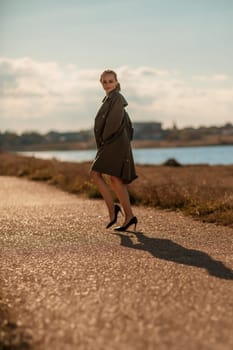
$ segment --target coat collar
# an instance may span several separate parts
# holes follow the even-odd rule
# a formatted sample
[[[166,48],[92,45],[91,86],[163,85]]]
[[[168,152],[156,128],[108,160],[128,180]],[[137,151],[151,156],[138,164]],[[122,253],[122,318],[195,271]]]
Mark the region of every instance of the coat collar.
[[[109,99],[111,99],[111,97],[115,94],[113,93],[117,92],[117,89],[113,89],[108,95],[106,95],[102,101],[103,102],[104,102]]]
[[[108,95],[106,95],[102,101],[103,103],[108,100],[112,98],[115,93],[119,93],[121,97],[123,100],[124,107],[128,105],[127,101],[126,100],[120,93],[117,89],[112,90]]]

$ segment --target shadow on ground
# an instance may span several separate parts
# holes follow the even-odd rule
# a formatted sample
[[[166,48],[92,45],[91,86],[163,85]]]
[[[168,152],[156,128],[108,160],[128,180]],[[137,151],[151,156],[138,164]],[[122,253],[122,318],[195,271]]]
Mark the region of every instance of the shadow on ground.
[[[167,239],[156,238],[152,238],[145,236],[142,232],[137,232],[127,231],[136,236],[138,240],[138,243],[134,244],[131,238],[134,237],[127,234],[119,233],[112,233],[120,237],[121,241],[121,245],[130,248],[147,251],[153,256],[160,259],[174,262],[180,264],[192,266],[206,269],[210,276],[214,276],[221,279],[233,280],[233,271],[229,268],[224,265],[221,261],[215,260],[210,256],[206,253],[198,250],[190,249],[186,248],[181,245],[176,243],[171,240]]]

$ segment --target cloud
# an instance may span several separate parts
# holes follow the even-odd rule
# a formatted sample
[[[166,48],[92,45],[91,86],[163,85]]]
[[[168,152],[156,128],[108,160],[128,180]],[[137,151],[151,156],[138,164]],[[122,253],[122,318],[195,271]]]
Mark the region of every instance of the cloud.
[[[207,86],[200,83],[198,87],[194,87],[189,82],[182,78],[178,72],[160,71],[150,68],[147,69],[143,68],[133,69],[128,68],[129,75],[126,68],[121,77],[124,81],[124,85],[128,94],[129,92],[134,117],[139,120],[144,118],[154,119],[156,118],[162,121],[166,125],[171,125],[171,120],[176,120],[179,126],[192,125],[207,125],[220,124],[232,120],[233,100],[233,84],[229,87],[224,88],[219,86],[218,81],[227,79],[226,75],[215,75],[211,77],[211,83]],[[147,73],[149,70],[150,74]]]
[[[209,76],[207,75],[196,75],[192,77],[193,80],[204,81],[225,81],[231,78],[225,74],[216,74],[214,75]]]
[[[18,58],[19,59],[0,58],[0,128],[18,131],[31,130],[47,131],[52,129],[61,130],[78,130],[82,128],[89,128],[93,126],[95,116],[104,94],[99,82],[100,71],[96,69],[80,69],[74,64],[61,65],[56,62],[43,62],[34,60],[28,57]],[[128,109],[133,121],[150,120],[161,121],[165,127],[171,125],[175,120],[179,127],[190,125],[207,125],[220,124],[232,120],[233,100],[233,84],[229,87],[230,78],[224,74],[193,76],[189,81],[184,79],[179,72],[167,70],[160,70],[153,67],[144,66],[135,68],[124,66],[115,68],[125,96],[129,103]],[[222,86],[227,79],[227,86]],[[191,82],[195,80],[195,87]]]

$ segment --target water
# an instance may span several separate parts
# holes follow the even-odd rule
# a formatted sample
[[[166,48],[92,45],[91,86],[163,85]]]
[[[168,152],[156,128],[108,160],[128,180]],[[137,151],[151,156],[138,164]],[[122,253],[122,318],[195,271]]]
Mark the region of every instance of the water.
[[[167,148],[156,148],[134,149],[133,151],[135,162],[138,164],[160,164],[170,158],[174,158],[182,164],[208,164],[212,165],[221,164],[233,164],[233,146],[215,146],[193,147]],[[35,156],[36,158],[49,159],[55,158],[59,160],[66,161],[82,162],[83,161],[91,161],[95,158],[96,150],[77,150],[71,151],[47,151],[25,152],[17,152],[23,155],[31,156]]]

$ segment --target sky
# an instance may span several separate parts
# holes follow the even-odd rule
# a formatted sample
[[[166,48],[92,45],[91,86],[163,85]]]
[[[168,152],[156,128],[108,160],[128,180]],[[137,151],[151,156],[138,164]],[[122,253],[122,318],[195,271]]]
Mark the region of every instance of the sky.
[[[191,126],[197,127],[201,126],[222,125],[233,120],[233,0],[227,0],[107,0],[0,0],[0,132],[9,131],[20,133],[27,131],[47,132],[51,130],[64,131],[73,131],[92,128],[95,116],[105,94],[99,81],[100,74],[106,69],[114,69],[121,84],[123,94],[128,102],[127,110],[133,122],[140,121],[160,121],[165,129],[175,124],[180,128]]]

